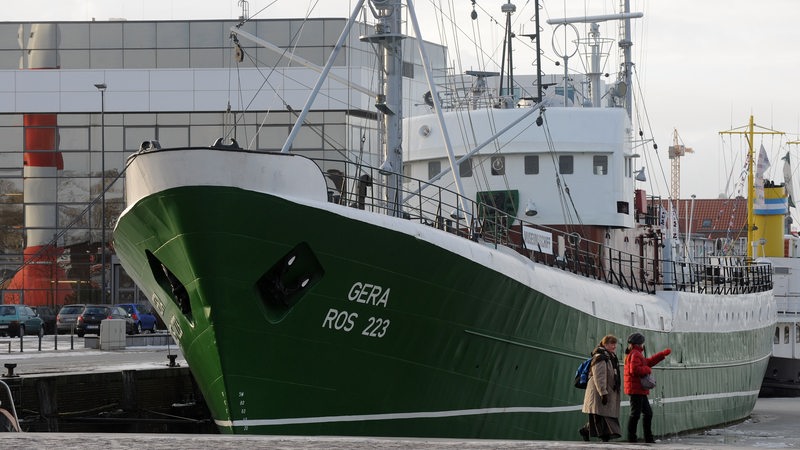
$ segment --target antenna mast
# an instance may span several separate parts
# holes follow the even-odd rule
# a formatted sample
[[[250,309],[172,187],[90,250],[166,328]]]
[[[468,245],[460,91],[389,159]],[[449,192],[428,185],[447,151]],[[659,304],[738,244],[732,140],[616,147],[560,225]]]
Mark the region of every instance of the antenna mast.
[[[592,48],[591,59],[592,66],[590,75],[593,94],[593,106],[597,107],[600,98],[599,91],[600,76],[601,74],[599,64],[599,48],[602,44],[599,37],[599,23],[614,20],[623,20],[625,23],[625,30],[626,36],[618,42],[621,47],[630,46],[630,19],[640,18],[643,17],[643,13],[633,13],[627,12],[629,8],[628,0],[624,0],[626,11],[618,14],[574,17],[567,18],[551,19],[547,20],[547,23],[553,25],[566,25],[578,23],[587,23],[591,24],[591,30],[590,37],[587,41]],[[631,118],[631,107],[632,89],[630,89],[630,68],[633,64],[630,60],[630,50],[629,48],[624,52],[626,60],[623,64],[626,72],[624,75],[625,84],[626,110],[629,118]],[[565,96],[566,94],[566,83],[565,85]]]
[[[514,93],[513,65],[512,44],[512,40],[515,36],[512,30],[512,25],[511,16],[516,10],[516,6],[509,1],[501,7],[501,11],[506,14],[506,23],[503,53],[504,53],[501,65],[500,95],[503,96],[503,65],[508,64],[507,73],[507,87],[508,95],[504,96],[505,100],[502,107],[509,107],[517,102]]]
[[[239,0],[238,3],[242,8],[242,13],[239,19],[240,22],[243,22],[249,20],[250,16],[249,15],[249,4],[247,0]]]
[[[623,0],[623,10],[621,15],[624,16],[623,23],[623,29],[621,30],[621,36],[618,44],[623,54],[622,72],[621,77],[625,84],[626,89],[625,94],[625,107],[629,118],[632,117],[632,71],[633,63],[631,53],[631,48],[633,44],[631,38],[631,25],[630,4],[630,0]]]

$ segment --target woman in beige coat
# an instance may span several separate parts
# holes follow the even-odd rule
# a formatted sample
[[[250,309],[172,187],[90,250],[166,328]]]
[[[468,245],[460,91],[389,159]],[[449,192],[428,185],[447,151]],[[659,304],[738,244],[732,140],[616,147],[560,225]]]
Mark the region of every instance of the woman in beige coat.
[[[582,412],[589,414],[589,421],[579,431],[584,441],[589,441],[590,436],[599,437],[605,442],[621,436],[621,430],[619,421],[621,394],[621,380],[618,359],[616,355],[617,339],[614,335],[608,335],[603,338],[598,346],[592,353],[592,358],[590,375],[586,390]]]

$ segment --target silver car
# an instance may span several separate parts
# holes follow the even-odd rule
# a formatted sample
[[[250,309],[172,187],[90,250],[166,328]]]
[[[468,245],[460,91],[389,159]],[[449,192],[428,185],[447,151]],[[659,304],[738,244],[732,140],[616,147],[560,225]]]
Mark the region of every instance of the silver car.
[[[82,304],[72,304],[70,305],[66,305],[61,308],[56,318],[56,327],[58,333],[69,333],[73,331],[76,325],[77,318],[83,311],[86,305]]]

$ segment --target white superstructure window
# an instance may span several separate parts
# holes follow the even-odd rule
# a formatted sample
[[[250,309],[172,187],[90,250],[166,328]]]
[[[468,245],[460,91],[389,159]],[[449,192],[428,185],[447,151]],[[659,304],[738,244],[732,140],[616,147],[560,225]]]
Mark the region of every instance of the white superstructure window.
[[[525,174],[539,174],[539,155],[528,155],[524,157],[524,168]]]
[[[428,179],[432,178],[437,175],[441,172],[441,161],[430,161],[428,164]]]
[[[563,155],[559,157],[559,174],[570,174],[574,173],[574,157],[571,155]]]
[[[468,159],[459,164],[459,173],[461,177],[472,177],[473,173],[472,160],[471,158]]]
[[[608,175],[608,157],[605,155],[593,155],[593,173],[596,175]]]

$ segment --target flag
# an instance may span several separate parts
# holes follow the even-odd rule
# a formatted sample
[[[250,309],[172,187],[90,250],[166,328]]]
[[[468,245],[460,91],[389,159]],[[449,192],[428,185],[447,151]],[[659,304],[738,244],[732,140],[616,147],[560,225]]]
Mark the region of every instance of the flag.
[[[784,186],[786,194],[788,199],[788,203],[789,207],[795,207],[793,199],[793,191],[792,170],[790,160],[790,154],[788,151],[785,156],[781,159],[784,161],[783,171],[784,179]]]
[[[754,187],[755,194],[754,201],[754,208],[759,208],[763,207],[765,203],[764,192],[764,173],[771,166],[762,143],[759,151],[755,174]]]

